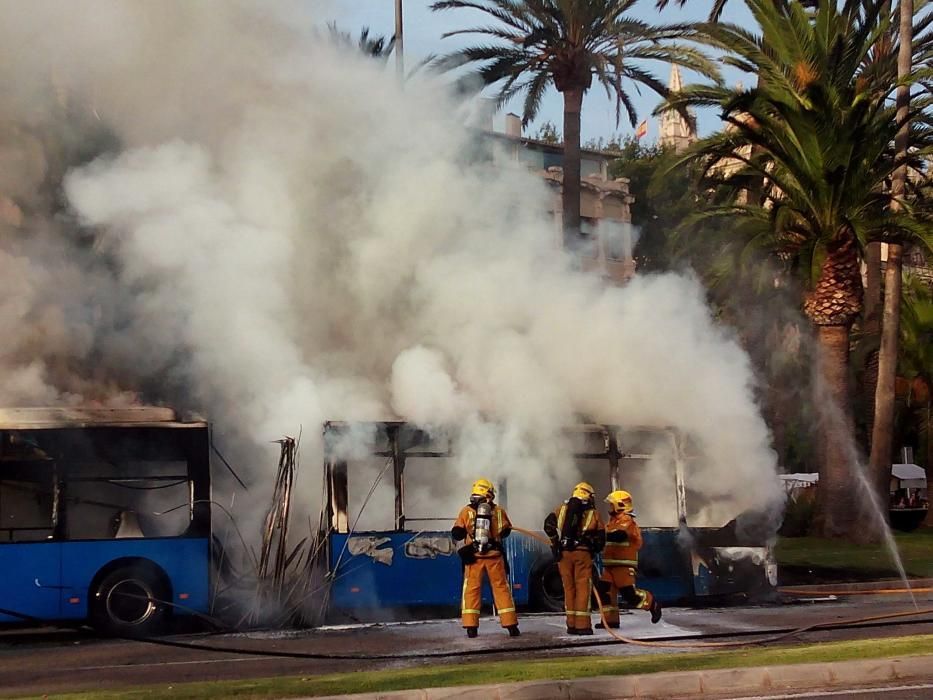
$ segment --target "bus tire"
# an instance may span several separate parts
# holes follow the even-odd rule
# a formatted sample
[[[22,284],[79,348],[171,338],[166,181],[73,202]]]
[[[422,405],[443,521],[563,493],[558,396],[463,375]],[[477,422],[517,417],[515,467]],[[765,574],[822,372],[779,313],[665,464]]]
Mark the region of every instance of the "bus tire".
[[[145,637],[157,634],[165,628],[169,612],[168,606],[153,601],[165,601],[171,593],[160,572],[154,565],[139,563],[119,567],[105,575],[90,594],[90,621],[93,627],[104,634],[131,637]]]
[[[558,566],[556,561],[550,561],[542,564],[534,569],[531,578],[532,605],[536,611],[547,612],[564,612],[564,604],[563,589]]]

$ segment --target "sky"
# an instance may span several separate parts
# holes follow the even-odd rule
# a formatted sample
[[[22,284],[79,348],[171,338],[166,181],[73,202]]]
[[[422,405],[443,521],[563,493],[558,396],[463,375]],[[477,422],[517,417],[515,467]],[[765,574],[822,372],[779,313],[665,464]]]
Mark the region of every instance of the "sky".
[[[441,39],[444,32],[491,23],[484,14],[470,10],[430,11],[431,0],[404,0],[405,66],[414,66],[426,56],[447,53],[471,42],[469,36]],[[390,36],[394,33],[394,16],[395,0],[344,0],[326,5],[327,21],[335,21],[342,30],[356,36],[363,26],[369,27],[371,34]],[[601,90],[592,89],[585,97],[581,128],[583,141],[631,136],[635,133],[625,116],[617,126],[615,120],[615,106]],[[632,16],[647,22],[664,23],[705,20],[709,9],[710,1],[688,0],[686,8],[673,7],[658,13],[652,0],[641,0],[632,9]],[[640,120],[647,119],[649,127],[646,142],[656,141],[658,134],[658,120],[650,115],[660,100],[652,91],[643,89],[640,95],[631,83],[626,88],[633,100]],[[552,89],[543,101],[538,117],[526,130],[526,135],[534,136],[544,122],[551,121],[560,131],[562,118],[562,103],[560,95]],[[722,20],[749,27],[752,16],[740,0],[729,0]],[[706,110],[697,114],[700,135],[711,133],[721,126],[715,110]],[[521,114],[521,100],[514,100],[500,112],[495,123],[497,129],[502,130],[503,115],[510,111]],[[724,77],[730,85],[742,80],[748,85],[749,79],[736,70],[724,69]],[[670,66],[655,62],[650,70],[666,83],[670,73]],[[684,83],[696,81],[694,74],[683,71]]]

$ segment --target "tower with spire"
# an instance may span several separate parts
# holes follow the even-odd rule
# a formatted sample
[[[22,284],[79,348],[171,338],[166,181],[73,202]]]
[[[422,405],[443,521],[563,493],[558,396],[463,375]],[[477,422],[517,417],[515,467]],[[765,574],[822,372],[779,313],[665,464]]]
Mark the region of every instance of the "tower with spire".
[[[690,111],[691,120],[689,120],[675,110],[669,110],[662,113],[661,118],[659,144],[663,147],[671,147],[677,152],[681,152],[698,139],[692,111]],[[668,88],[672,93],[681,91],[683,87],[679,68],[676,64],[672,64]]]

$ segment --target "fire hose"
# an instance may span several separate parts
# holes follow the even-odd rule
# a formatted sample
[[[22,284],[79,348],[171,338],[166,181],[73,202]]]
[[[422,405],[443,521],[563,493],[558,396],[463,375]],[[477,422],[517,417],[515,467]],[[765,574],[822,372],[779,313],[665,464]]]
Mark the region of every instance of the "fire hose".
[[[668,643],[658,640],[654,641],[630,639],[613,633],[614,640],[595,640],[576,642],[572,644],[560,643],[498,647],[493,646],[437,652],[400,654],[334,654],[224,646],[156,637],[142,637],[112,633],[101,635],[105,638],[138,642],[154,645],[195,651],[216,652],[242,656],[341,661],[357,661],[463,657],[544,651],[556,651],[575,648],[602,646],[619,643],[629,643],[639,646],[670,646],[674,648],[714,648],[726,646],[749,646],[771,642],[808,631],[837,628],[862,626],[866,623],[913,615],[933,613],[933,609],[922,610],[887,614],[815,624],[785,632],[763,639],[746,642],[714,643]],[[0,608],[0,613],[45,627],[63,627],[16,611]],[[79,630],[84,627],[79,622],[64,626]],[[749,630],[738,634],[758,634]],[[149,599],[156,603],[164,603],[158,599]]]
[[[102,635],[109,638],[183,649],[251,656],[319,660],[394,660],[410,658],[444,658],[542,651],[554,651],[568,648],[602,646],[608,644],[621,643],[644,647],[686,649],[714,649],[743,647],[773,643],[808,632],[838,628],[872,626],[882,621],[933,614],[933,608],[920,609],[816,623],[780,632],[754,640],[713,642],[661,639],[650,640],[627,637],[610,628],[598,589],[594,585],[592,591],[595,597],[600,617],[606,630],[613,639],[582,641],[571,644],[559,643],[502,647],[491,647],[411,654],[333,654],[223,646],[161,638],[132,636],[113,633]],[[44,627],[67,627],[83,629],[82,623],[56,624],[16,611],[0,608],[0,614],[9,616]],[[147,600],[155,604],[178,608],[194,614],[222,629],[220,622],[214,618],[173,603],[152,597],[120,593],[129,597]],[[705,636],[755,636],[766,633],[770,630],[747,630],[737,633],[720,633]],[[550,541],[538,533],[520,528],[512,529],[550,545]]]

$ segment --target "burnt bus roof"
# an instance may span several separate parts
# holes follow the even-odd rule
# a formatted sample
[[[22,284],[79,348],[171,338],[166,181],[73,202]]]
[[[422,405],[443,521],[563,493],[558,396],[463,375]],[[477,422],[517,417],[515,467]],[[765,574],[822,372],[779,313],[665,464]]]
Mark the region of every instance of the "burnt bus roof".
[[[609,424],[589,423],[579,423],[562,426],[561,430],[568,432],[602,432],[606,430],[615,430],[622,429],[635,432],[667,432],[676,429],[671,426],[655,426],[645,425],[621,426]],[[323,427],[324,431],[332,429],[350,429],[356,427],[386,427],[403,426],[418,427],[418,423],[401,420],[369,421],[346,421],[334,420],[324,422]]]
[[[662,427],[641,425],[624,427],[612,424],[578,423],[564,426],[558,430],[566,435],[600,436],[606,440],[605,448],[598,451],[576,452],[575,456],[581,458],[592,457],[596,458],[609,457],[611,450],[618,450],[618,446],[610,447],[610,440],[617,440],[620,433],[640,433],[667,434],[679,439],[684,437],[681,431],[669,426]],[[334,433],[338,436],[352,430],[361,429],[367,432],[378,433],[382,431],[387,437],[390,432],[396,434],[404,428],[426,436],[430,435],[431,430],[416,423],[399,420],[380,421],[327,421],[323,423],[323,434],[325,438],[325,455],[330,456],[333,445],[327,442],[328,435]],[[450,450],[430,451],[413,454],[407,451],[422,440],[417,440],[412,444],[400,448],[410,456],[440,457],[450,455]],[[645,458],[649,455],[618,453],[620,458]],[[371,454],[384,456],[390,454],[385,450],[376,450]],[[437,426],[443,434],[445,426]]]
[[[26,407],[22,408],[0,408],[0,430],[32,430],[105,427],[118,428],[208,428],[208,423],[200,417],[181,417],[171,408],[152,406],[135,406],[120,408],[75,407],[53,408]]]

